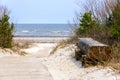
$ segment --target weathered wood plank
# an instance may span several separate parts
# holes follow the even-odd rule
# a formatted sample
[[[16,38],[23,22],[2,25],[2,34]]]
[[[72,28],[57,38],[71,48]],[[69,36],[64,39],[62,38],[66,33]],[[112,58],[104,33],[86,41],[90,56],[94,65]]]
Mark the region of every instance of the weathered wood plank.
[[[101,43],[97,41],[92,39],[93,38],[79,38],[78,41],[78,49],[80,49],[80,53],[79,51],[77,54],[79,53],[80,56],[86,55],[85,56],[91,59],[102,60],[108,60],[112,58],[112,48],[109,46]]]
[[[0,58],[0,80],[53,80],[53,79],[46,66],[45,66],[41,63],[40,62],[38,59],[29,57],[19,57],[15,56],[17,57],[13,57],[7,56],[9,57],[4,57]]]

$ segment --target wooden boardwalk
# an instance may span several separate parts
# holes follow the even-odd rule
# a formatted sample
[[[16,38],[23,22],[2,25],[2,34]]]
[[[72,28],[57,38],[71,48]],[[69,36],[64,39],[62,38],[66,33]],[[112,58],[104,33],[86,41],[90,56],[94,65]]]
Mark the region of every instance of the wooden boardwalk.
[[[42,65],[40,61],[35,58],[29,57],[2,57],[4,58],[0,58],[0,80],[53,80],[51,75],[50,74],[47,69],[48,68],[43,65],[43,63]]]

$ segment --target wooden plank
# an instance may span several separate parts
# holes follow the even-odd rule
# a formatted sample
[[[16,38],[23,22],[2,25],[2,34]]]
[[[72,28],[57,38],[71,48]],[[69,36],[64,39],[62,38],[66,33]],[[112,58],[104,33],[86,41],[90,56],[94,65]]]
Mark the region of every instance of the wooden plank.
[[[103,44],[97,41],[92,39],[93,38],[79,38],[78,41],[78,48],[81,50],[79,51],[83,53],[79,53],[79,55],[83,55],[84,52],[84,56],[85,54],[88,58],[92,59],[103,60],[108,60],[112,58],[112,48],[109,46],[105,44]]]
[[[19,57],[16,56],[14,57],[7,56],[9,57],[4,57],[0,58],[0,80],[53,80],[53,79],[46,66],[43,65],[38,59],[29,57],[24,57],[26,56],[22,57],[17,56]]]

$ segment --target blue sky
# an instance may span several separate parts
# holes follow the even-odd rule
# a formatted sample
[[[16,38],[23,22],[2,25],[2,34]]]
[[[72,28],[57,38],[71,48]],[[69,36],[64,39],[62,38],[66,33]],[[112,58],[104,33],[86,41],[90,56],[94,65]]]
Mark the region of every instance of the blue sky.
[[[76,0],[0,0],[0,2],[1,4],[6,6],[10,11],[11,21],[15,22],[16,23],[65,23],[72,22],[74,17],[75,17],[75,11],[77,11],[77,7]]]

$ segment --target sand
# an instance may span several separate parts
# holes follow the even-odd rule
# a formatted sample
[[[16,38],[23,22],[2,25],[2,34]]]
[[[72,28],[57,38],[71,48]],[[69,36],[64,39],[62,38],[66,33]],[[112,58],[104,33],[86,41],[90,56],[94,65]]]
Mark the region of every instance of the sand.
[[[32,43],[31,47],[26,49],[20,49],[28,53],[26,56],[23,57],[36,58],[34,59],[41,63],[45,65],[43,66],[46,66],[49,72],[54,80],[120,80],[120,74],[116,74],[112,68],[110,67],[103,67],[99,66],[86,68],[82,67],[82,65],[80,61],[76,61],[75,57],[74,59],[75,54],[75,50],[76,46],[72,44],[71,45],[67,45],[65,48],[61,48],[57,50],[54,54],[50,54],[50,53],[52,50],[57,44],[57,42],[51,42],[54,39],[50,38],[49,37],[50,41],[50,42],[45,42],[39,43],[41,42]],[[39,39],[40,41],[40,38]],[[43,41],[43,38],[42,39]]]
[[[40,58],[40,60],[43,64],[47,66],[49,71],[51,74],[54,80],[120,80],[120,76],[119,74],[115,74],[114,69],[113,69],[109,67],[104,68],[99,66],[95,67],[91,67],[87,68],[82,67],[82,65],[80,61],[76,61],[76,59],[74,57],[75,54],[74,53],[75,46],[73,45],[68,45],[68,46],[62,49],[57,50],[55,53],[55,54],[49,56],[45,58]]]
[[[32,47],[26,49],[22,49],[22,51],[26,51],[25,52],[29,54],[25,56],[27,56],[39,58],[47,57],[51,54],[50,53],[52,50],[57,44],[58,43],[32,43],[31,45]]]
[[[65,40],[69,38],[67,37],[15,37],[12,39],[16,42],[27,42],[32,43],[30,42],[35,43],[33,42],[38,43],[54,43],[62,41],[60,40]]]

